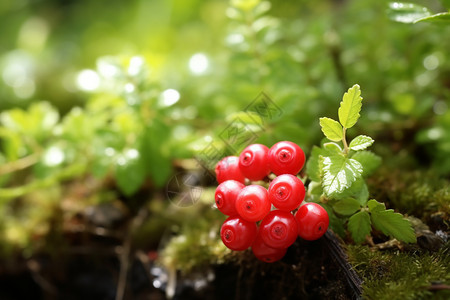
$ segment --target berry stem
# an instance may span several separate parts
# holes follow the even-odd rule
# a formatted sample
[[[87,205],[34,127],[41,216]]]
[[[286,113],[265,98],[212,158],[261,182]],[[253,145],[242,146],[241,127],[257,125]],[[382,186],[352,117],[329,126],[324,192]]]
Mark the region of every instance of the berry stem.
[[[346,129],[347,128],[343,127],[343,136],[342,140],[344,147],[344,154],[348,154],[349,150],[348,145],[346,139]]]

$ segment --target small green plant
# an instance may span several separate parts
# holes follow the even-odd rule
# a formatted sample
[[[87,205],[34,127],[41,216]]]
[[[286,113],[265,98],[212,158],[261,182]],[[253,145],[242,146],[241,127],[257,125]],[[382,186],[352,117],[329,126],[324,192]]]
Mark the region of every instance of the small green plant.
[[[386,209],[385,205],[373,199],[369,201],[369,194],[365,178],[373,173],[381,163],[381,158],[366,149],[373,144],[374,140],[370,136],[359,135],[347,143],[346,132],[356,124],[359,118],[362,105],[361,91],[359,85],[354,85],[344,95],[338,111],[339,121],[324,117],[320,119],[321,128],[325,136],[330,142],[324,142],[321,147],[314,146],[310,159],[307,164],[307,173],[311,180],[308,193],[311,199],[316,202],[320,202],[327,211],[330,217],[330,227],[341,236],[345,235],[344,227],[345,223],[355,243],[362,243],[371,232],[373,227],[384,234],[405,242],[416,242],[414,231],[409,221],[400,214],[395,212],[391,209]]]

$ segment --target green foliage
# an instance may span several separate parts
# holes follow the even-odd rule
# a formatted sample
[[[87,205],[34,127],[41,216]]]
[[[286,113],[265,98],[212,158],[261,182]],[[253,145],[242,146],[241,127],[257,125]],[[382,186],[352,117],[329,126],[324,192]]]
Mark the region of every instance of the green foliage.
[[[361,276],[364,282],[363,287],[363,293],[362,297],[365,299],[447,299],[450,294],[448,290],[433,290],[433,285],[449,285],[450,281],[450,269],[449,242],[442,249],[435,253],[406,252],[390,251],[373,251],[364,246],[349,245],[347,248],[350,261],[359,275]]]
[[[372,152],[368,151],[358,151],[351,157],[354,159],[364,166],[362,175],[365,177],[372,175],[381,164],[381,158]]]
[[[389,7],[388,14],[391,19],[398,22],[407,23],[413,23],[419,20],[430,16],[431,12],[425,7],[417,4],[404,2],[390,2]]]
[[[323,181],[322,186],[327,196],[333,196],[331,195],[342,193],[345,189],[349,188],[356,179],[361,176],[363,169],[361,164],[357,161],[353,159],[339,155],[329,156],[323,157]]]
[[[348,89],[348,91],[344,94],[343,99],[338,110],[339,121],[345,129],[353,127],[359,119],[362,102],[361,91],[359,85],[355,84],[352,88]]]
[[[107,89],[98,91],[84,108],[74,108],[60,120],[56,109],[46,102],[32,104],[28,110],[14,109],[2,112],[0,119],[3,126],[0,130],[3,134],[3,151],[10,164],[19,165],[19,169],[26,168],[32,165],[37,182],[17,187],[4,188],[0,192],[0,198],[9,198],[21,196],[35,188],[57,183],[60,179],[80,176],[80,172],[75,172],[71,175],[64,171],[64,176],[58,175],[64,167],[69,168],[82,162],[90,167],[84,171],[93,174],[100,179],[110,174],[116,179],[118,188],[127,196],[133,195],[142,185],[146,178],[151,178],[157,186],[163,186],[171,172],[170,148],[168,144],[170,136],[170,128],[162,119],[166,111],[158,105],[158,87],[147,80],[147,70],[142,59],[136,57],[122,61],[118,58],[107,57],[98,60],[98,73],[100,77],[108,68],[115,70],[115,78],[105,77],[101,84]],[[38,156],[32,163],[20,166],[21,160],[27,159],[27,155]],[[133,85],[132,92],[124,92],[123,86]],[[139,67],[130,74],[129,70],[139,60]],[[151,109],[154,116],[148,115]]]
[[[413,229],[409,221],[400,214],[395,212],[391,209],[387,210],[384,204],[380,203],[375,200],[370,200],[367,204],[369,209],[372,223],[375,228],[381,231],[385,234],[406,242],[412,243],[416,242],[416,237]]]
[[[324,117],[320,119],[320,124],[322,131],[326,137],[330,140],[335,141],[341,141],[343,137],[343,129],[341,125],[336,121],[332,119]]]
[[[390,2],[388,13],[390,18],[395,21],[405,23],[414,23],[423,22],[442,23],[447,26],[450,21],[450,12],[444,12],[433,14],[431,12],[427,7],[419,5],[419,4],[403,2]]]
[[[343,150],[337,143],[323,143],[322,148],[314,147],[310,158],[307,164],[307,171],[313,181],[310,183],[312,187],[321,186],[321,189],[309,189],[309,194],[312,200],[331,203],[332,209],[326,210],[334,216],[330,216],[332,229],[342,233],[341,225],[348,220],[347,227],[355,243],[362,243],[371,231],[371,226],[387,235],[408,243],[416,242],[415,233],[409,221],[400,214],[386,209],[385,205],[374,200],[368,201],[369,194],[364,178],[370,175],[381,164],[381,159],[371,152],[365,150],[375,142],[370,136],[360,135],[356,137],[347,145],[345,133],[347,129],[354,126],[359,118],[362,105],[361,91],[358,85],[354,85],[344,96],[339,109],[339,117],[340,123],[328,118],[321,118],[320,123],[323,132],[327,138],[335,142],[341,141],[344,146]],[[341,222],[336,220],[342,218]]]
[[[5,217],[0,222],[0,243],[6,247],[14,245],[26,250],[40,244],[31,237],[48,233],[52,208],[63,215],[74,213],[66,204],[74,198],[79,211],[87,205],[119,198],[127,204],[143,197],[150,202],[157,202],[174,169],[183,158],[204,157],[204,167],[213,168],[216,156],[207,149],[234,155],[248,142],[259,142],[269,145],[281,140],[290,140],[310,151],[306,169],[309,180],[308,199],[322,204],[328,212],[332,230],[344,237],[349,233],[356,243],[362,243],[373,228],[402,240],[413,241],[405,220],[391,210],[369,211],[369,189],[396,210],[430,218],[437,210],[449,220],[449,185],[428,174],[409,180],[409,169],[397,176],[402,179],[372,184],[381,178],[371,177],[381,164],[381,154],[391,174],[397,157],[407,156],[411,165],[448,175],[450,167],[450,120],[448,78],[450,67],[448,13],[434,1],[425,7],[415,4],[387,6],[385,1],[371,0],[325,1],[169,1],[161,0],[64,2],[43,0],[39,7],[32,1],[6,1],[0,3],[0,26],[2,30],[0,52],[0,212]],[[174,256],[167,265],[187,270],[222,256],[217,235],[209,237],[210,219],[196,229],[188,226],[202,221],[205,215],[197,214],[195,218],[183,218],[183,212],[166,219],[162,210],[152,216],[155,228],[139,240],[157,239],[165,228],[177,223],[183,228],[175,233],[185,238],[174,239],[167,257]],[[354,81],[364,87],[364,118],[359,118],[362,100],[359,86],[355,85],[345,93],[336,120],[318,117],[332,115],[337,97]],[[205,71],[197,73],[188,65],[197,53],[208,62]],[[180,95],[178,101],[164,99],[164,91],[175,89]],[[93,77],[85,85],[79,83],[84,70]],[[261,91],[269,95],[270,102],[258,102]],[[320,127],[328,140],[319,146]],[[347,141],[346,132],[350,127],[355,134]],[[77,185],[75,196],[69,189]],[[450,8],[448,0],[442,6]],[[260,111],[268,103],[269,109]]]
[[[370,234],[371,230],[371,219],[369,215],[366,211],[359,211],[351,216],[348,221],[348,228],[351,233],[352,238],[355,242],[356,243],[362,243],[369,234]]]
[[[349,147],[350,150],[359,151],[364,150],[372,145],[374,141],[371,137],[360,135],[355,138],[350,142]]]

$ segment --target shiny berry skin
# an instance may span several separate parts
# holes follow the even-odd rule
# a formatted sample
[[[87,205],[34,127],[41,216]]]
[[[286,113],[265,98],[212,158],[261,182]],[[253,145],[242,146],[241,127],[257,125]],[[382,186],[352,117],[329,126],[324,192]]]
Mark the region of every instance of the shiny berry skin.
[[[216,179],[219,184],[227,180],[235,180],[242,183],[245,183],[245,178],[239,168],[239,157],[235,156],[229,156],[224,158],[218,162],[215,168]]]
[[[233,180],[228,180],[223,182],[216,188],[215,195],[215,202],[218,209],[224,214],[229,216],[238,215],[235,204],[237,197],[239,193],[245,186],[245,185],[237,181]]]
[[[272,248],[266,245],[263,241],[260,234],[258,234],[256,238],[251,247],[252,251],[256,258],[260,260],[268,263],[272,263],[279,260],[283,258],[287,251],[287,248],[281,249]]]
[[[251,144],[244,149],[241,153],[239,157],[239,167],[243,175],[247,178],[253,181],[261,180],[267,176],[270,172],[268,161],[268,156],[269,148],[264,145],[260,144]]]
[[[303,167],[305,162],[305,155],[302,149],[296,144],[289,141],[282,141],[273,145],[270,149],[268,153],[268,161],[270,170],[277,175],[286,174],[290,174],[294,175],[298,174]]]
[[[233,216],[226,219],[221,228],[220,233],[221,238],[226,247],[232,250],[236,251],[240,251],[245,250],[250,247],[253,243],[256,237],[258,229],[256,223],[247,221],[237,216]]]
[[[278,209],[287,211],[291,211],[297,208],[301,203],[304,199],[305,195],[305,188],[303,183],[300,179],[293,175],[289,174],[284,174],[279,176],[278,176],[271,182],[268,190],[269,194],[269,199],[272,204]]]
[[[239,193],[236,202],[236,209],[239,215],[244,219],[251,222],[255,222],[260,220],[264,218],[269,212],[271,208],[271,204],[268,198],[268,191],[263,187],[259,185],[250,185],[243,188]]]
[[[321,237],[327,230],[329,223],[329,217],[326,211],[323,207],[318,204],[314,203],[307,203],[302,205],[295,214],[295,218],[297,219],[299,235],[302,238],[306,240],[315,240]]]
[[[261,237],[266,245],[273,248],[280,249],[287,248],[294,243],[297,238],[298,234],[298,227],[297,222],[294,216],[290,212],[278,210],[273,210],[261,221],[260,226],[260,233]]]

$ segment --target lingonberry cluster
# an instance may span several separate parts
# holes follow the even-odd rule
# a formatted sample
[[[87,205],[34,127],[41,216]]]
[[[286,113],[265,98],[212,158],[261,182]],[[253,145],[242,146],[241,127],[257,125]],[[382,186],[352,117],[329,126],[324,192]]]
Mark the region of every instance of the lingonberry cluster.
[[[219,184],[215,193],[215,204],[222,213],[228,216],[221,228],[220,233],[223,243],[232,250],[239,251],[245,250],[251,247],[252,251],[257,258],[266,262],[274,262],[284,257],[288,247],[294,243],[298,236],[306,240],[314,240],[320,238],[327,230],[329,223],[328,213],[317,203],[302,203],[305,196],[305,187],[301,180],[296,176],[304,166],[305,160],[304,152],[297,144],[287,141],[282,141],[273,145],[270,149],[263,144],[253,144],[246,147],[238,156],[229,156],[222,159],[216,166],[215,171],[217,180]],[[271,173],[277,175],[270,183],[268,188],[251,182],[264,180]],[[250,184],[245,185],[247,179]]]

